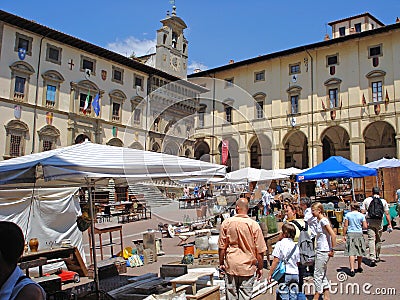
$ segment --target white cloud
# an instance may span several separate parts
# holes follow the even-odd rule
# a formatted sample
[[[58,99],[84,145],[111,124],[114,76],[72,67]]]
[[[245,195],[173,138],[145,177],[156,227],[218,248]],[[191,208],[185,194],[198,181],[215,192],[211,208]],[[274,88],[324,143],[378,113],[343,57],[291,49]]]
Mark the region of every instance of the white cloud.
[[[121,40],[114,41],[116,42],[108,43],[106,46],[107,49],[125,56],[130,56],[134,52],[137,57],[142,56],[148,54],[155,53],[156,39],[151,40],[147,39],[143,39],[141,40],[135,37],[129,37],[121,41]]]
[[[188,67],[188,74],[191,74],[195,71],[193,70],[200,69],[202,71],[207,70],[208,68],[207,66],[199,62],[193,61],[192,61]]]

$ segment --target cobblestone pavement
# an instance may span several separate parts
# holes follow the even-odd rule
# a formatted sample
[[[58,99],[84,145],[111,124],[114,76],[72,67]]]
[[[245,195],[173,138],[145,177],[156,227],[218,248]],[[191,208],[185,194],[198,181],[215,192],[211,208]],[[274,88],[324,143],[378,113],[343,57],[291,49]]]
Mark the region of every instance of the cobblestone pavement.
[[[356,273],[355,277],[346,276],[349,266],[348,257],[343,256],[343,251],[337,251],[334,258],[329,261],[327,274],[328,278],[332,283],[332,288],[331,299],[399,299],[400,291],[400,227],[395,227],[392,233],[383,232],[383,237],[384,241],[381,253],[381,260],[376,267],[370,267],[366,264],[368,260],[363,260],[363,273]],[[158,223],[167,223],[182,222],[186,214],[193,220],[197,219],[195,209],[179,209],[177,202],[173,204],[162,208],[158,208],[152,212],[152,219],[123,224],[124,246],[131,246],[134,239],[141,239],[143,233],[151,229],[157,230]],[[177,245],[181,240],[177,237],[172,238],[162,238],[162,245],[165,255],[159,256],[157,262],[143,267],[133,268],[128,268],[128,274],[133,275],[139,275],[151,272],[158,273],[161,265],[173,262],[179,262],[183,255],[183,247]],[[275,299],[275,295],[273,291],[268,291],[265,293],[254,299]],[[84,242],[87,259],[89,261],[88,252],[89,254],[87,233],[84,233]],[[156,237],[161,237],[160,233],[156,232]],[[307,283],[312,287],[312,279]],[[187,242],[195,241],[192,237]],[[264,269],[264,277],[268,271]],[[109,255],[106,248],[105,256]]]

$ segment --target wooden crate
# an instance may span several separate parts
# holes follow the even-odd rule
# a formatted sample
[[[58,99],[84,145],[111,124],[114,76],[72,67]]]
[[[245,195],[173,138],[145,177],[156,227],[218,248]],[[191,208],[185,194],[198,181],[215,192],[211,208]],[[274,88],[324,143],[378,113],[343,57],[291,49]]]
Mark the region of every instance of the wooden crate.
[[[61,290],[61,279],[59,276],[55,275],[51,275],[49,276],[45,276],[36,278],[32,278],[32,280],[38,283],[44,290],[47,294],[53,293]]]

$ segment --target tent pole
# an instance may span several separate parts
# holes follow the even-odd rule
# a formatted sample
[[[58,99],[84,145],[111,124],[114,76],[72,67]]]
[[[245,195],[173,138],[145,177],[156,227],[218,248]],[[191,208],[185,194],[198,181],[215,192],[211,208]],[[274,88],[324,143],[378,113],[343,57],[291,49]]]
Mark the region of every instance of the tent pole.
[[[355,200],[355,196],[354,185],[354,181],[353,177],[351,177],[352,187],[353,203]]]
[[[95,240],[95,227],[94,225],[96,216],[93,215],[93,206],[92,191],[90,181],[87,177],[86,179],[87,187],[88,188],[89,202],[89,206],[91,222],[91,234],[92,254],[93,260],[94,276],[96,299],[100,298],[99,297],[99,289],[100,291],[99,285],[99,281],[97,263],[96,251]]]

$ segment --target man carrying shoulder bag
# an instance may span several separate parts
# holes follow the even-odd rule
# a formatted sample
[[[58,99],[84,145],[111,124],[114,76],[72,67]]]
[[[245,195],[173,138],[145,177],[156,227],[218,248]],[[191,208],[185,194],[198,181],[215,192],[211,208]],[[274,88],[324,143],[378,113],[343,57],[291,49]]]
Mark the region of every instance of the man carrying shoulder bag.
[[[376,262],[380,261],[379,257],[381,248],[382,224],[383,216],[385,215],[387,219],[388,223],[388,229],[391,230],[392,229],[390,217],[389,212],[389,207],[386,201],[379,196],[380,191],[378,187],[372,187],[372,196],[365,199],[362,204],[361,209],[362,213],[366,214],[366,220],[368,224],[368,240],[369,252],[370,266],[372,267],[376,266]]]

